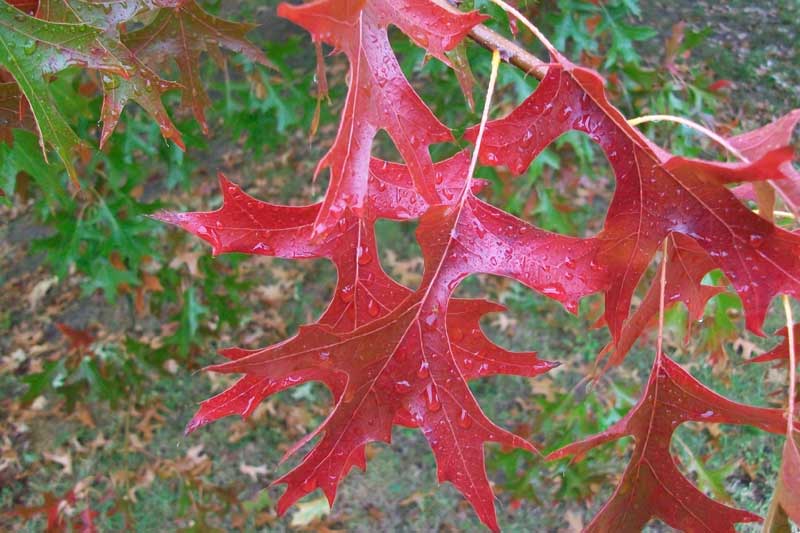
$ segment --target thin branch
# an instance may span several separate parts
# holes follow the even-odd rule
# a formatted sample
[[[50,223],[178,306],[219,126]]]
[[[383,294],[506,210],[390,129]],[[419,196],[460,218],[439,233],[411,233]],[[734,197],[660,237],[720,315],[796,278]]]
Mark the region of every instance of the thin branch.
[[[468,172],[466,184],[464,188],[464,193],[469,192],[471,183],[478,162],[480,149],[488,120],[493,95],[496,83],[499,66],[501,59],[501,55],[498,50],[494,50],[492,54],[491,71],[489,83],[486,94],[484,107],[472,157]],[[466,194],[463,195],[462,203],[466,197]]]
[[[549,64],[543,61],[520,46],[516,43],[506,38],[484,25],[477,25],[469,32],[469,37],[478,44],[487,49],[492,51],[497,50],[500,52],[502,60],[518,68],[527,74],[532,76],[540,80],[543,79],[547,72]]]
[[[546,74],[549,63],[540,59],[517,44],[484,25],[476,25],[468,35],[475,42],[490,51],[499,51],[502,60],[518,68],[527,74],[541,80]],[[454,13],[462,13],[446,0],[430,0],[435,4]]]

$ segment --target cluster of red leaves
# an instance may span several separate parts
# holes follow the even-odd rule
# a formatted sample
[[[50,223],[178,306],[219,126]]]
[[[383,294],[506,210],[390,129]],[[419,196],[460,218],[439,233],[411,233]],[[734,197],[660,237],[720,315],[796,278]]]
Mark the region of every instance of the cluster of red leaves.
[[[292,447],[287,456],[319,437],[300,464],[277,481],[288,486],[279,503],[279,512],[319,487],[332,503],[339,483],[353,466],[365,467],[365,445],[390,439],[393,425],[420,428],[435,454],[440,481],[449,481],[463,493],[487,527],[498,530],[492,491],[484,467],[484,445],[489,442],[534,451],[532,444],[490,422],[467,386],[469,380],[500,374],[535,376],[556,366],[530,353],[511,353],[493,344],[480,330],[480,317],[503,308],[487,301],[451,298],[456,287],[466,276],[481,273],[510,277],[575,312],[581,298],[597,292],[605,296],[605,321],[612,335],[610,364],[618,364],[658,310],[658,289],[651,290],[635,313],[630,313],[633,293],[665,239],[669,245],[666,301],[685,303],[695,318],[719,288],[700,284],[706,273],[720,268],[743,301],[748,329],[759,334],[771,299],[782,293],[800,297],[800,238],[754,213],[733,194],[730,184],[770,181],[789,191],[798,181],[787,142],[795,122],[793,116],[734,140],[751,160],[734,163],[695,160],[671,155],[638,132],[607,99],[603,80],[596,72],[575,65],[553,50],[547,73],[534,93],[507,117],[488,123],[479,153],[481,163],[523,173],[537,155],[567,130],[583,131],[602,148],[616,175],[616,188],[602,232],[593,238],[573,238],[543,231],[479,199],[482,182],[471,179],[466,151],[440,163],[431,161],[429,145],[453,140],[450,132],[420,99],[403,75],[387,38],[387,25],[396,26],[430,54],[442,60],[484,16],[457,12],[429,0],[317,0],[300,6],[280,5],[278,14],[306,28],[316,43],[324,43],[347,56],[350,64],[349,89],[337,137],[317,169],[330,169],[330,186],[322,203],[294,208],[255,200],[221,176],[224,205],[212,213],[162,213],[160,219],[180,226],[211,243],[214,253],[239,252],[295,259],[329,259],[337,268],[339,284],[322,318],[281,343],[259,350],[226,349],[221,353],[230,361],[210,367],[215,372],[245,374],[232,388],[202,403],[187,432],[227,415],[248,416],[265,397],[309,381],[323,382],[333,394],[334,407],[319,428]],[[596,445],[631,434],[636,441],[633,457],[616,491],[589,527],[593,530],[632,529],[656,516],[672,526],[689,530],[734,531],[734,523],[759,520],[757,516],[712,501],[690,483],[677,468],[670,453],[671,436],[679,424],[689,421],[752,425],[779,434],[786,430],[783,411],[738,405],[712,392],[664,354],[658,354],[640,401],[625,418],[601,434],[555,452],[552,456],[582,455]],[[380,268],[373,225],[379,219],[420,221],[416,235],[424,258],[424,278],[416,291],[397,284]],[[405,164],[371,159],[371,147],[379,128],[389,133]],[[800,493],[799,483],[789,454],[786,493]],[[797,520],[800,508],[787,499],[786,511]],[[478,126],[466,132],[468,141],[478,139]]]

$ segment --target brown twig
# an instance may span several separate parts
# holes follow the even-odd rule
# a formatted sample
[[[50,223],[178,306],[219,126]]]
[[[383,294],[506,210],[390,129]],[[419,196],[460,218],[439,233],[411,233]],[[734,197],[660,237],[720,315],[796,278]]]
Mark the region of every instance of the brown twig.
[[[498,50],[502,60],[515,66],[526,73],[540,80],[546,75],[548,63],[543,61],[514,42],[501,35],[484,25],[477,25],[468,34],[471,39],[483,47],[491,51]],[[456,12],[459,11],[446,0],[432,0],[432,2],[450,11]]]
[[[548,64],[526,50],[516,43],[502,36],[484,25],[477,25],[469,33],[470,38],[483,47],[491,51],[498,50],[502,59],[506,62],[515,66],[530,75],[540,80],[543,79],[547,71]]]

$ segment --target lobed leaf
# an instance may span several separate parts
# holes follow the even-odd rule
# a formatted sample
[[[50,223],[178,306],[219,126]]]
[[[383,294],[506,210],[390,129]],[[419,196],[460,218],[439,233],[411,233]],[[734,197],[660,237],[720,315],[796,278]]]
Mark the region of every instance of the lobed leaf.
[[[247,41],[245,35],[256,27],[250,24],[236,23],[216,17],[206,12],[193,0],[161,1],[163,8],[158,11],[155,18],[147,26],[123,35],[123,42],[140,61],[152,68],[174,61],[179,69],[183,105],[191,109],[205,134],[209,133],[205,112],[210,102],[200,77],[199,60],[202,53],[220,56],[220,46],[244,55],[253,61],[265,65],[271,65],[262,51]],[[143,76],[144,93],[158,89],[162,91],[175,87],[156,86],[150,76]],[[126,88],[127,94],[142,95],[141,87]],[[117,94],[115,99],[124,100],[124,94]],[[114,109],[113,104],[109,102],[109,109]]]
[[[600,245],[597,260],[609,269],[609,285],[605,291],[605,318],[615,342],[619,342],[634,290],[661,243],[671,233],[679,233],[692,238],[727,276],[743,301],[748,328],[759,335],[769,303],[776,294],[800,295],[800,237],[777,227],[752,212],[737,200],[726,185],[734,182],[766,180],[778,176],[784,177],[794,154],[790,147],[780,147],[767,151],[753,163],[717,163],[673,156],[657,146],[628,124],[620,112],[608,101],[602,79],[595,72],[572,64],[562,56],[557,56],[536,91],[521,105],[505,118],[488,123],[480,160],[487,165],[506,165],[516,174],[522,173],[537,155],[562,134],[571,130],[584,132],[603,149],[617,179],[616,190],[607,214],[605,226],[598,238]],[[472,127],[466,137],[474,140],[478,131]]]
[[[350,64],[349,89],[337,136],[331,148],[318,164],[317,171],[330,167],[330,184],[317,221],[316,232],[323,233],[330,230],[347,207],[359,215],[366,201],[368,168],[374,138],[381,128],[388,133],[409,169],[416,189],[430,203],[438,203],[435,185],[429,178],[433,173],[433,164],[428,150],[431,144],[453,141],[451,133],[434,115],[413,89],[404,75],[389,42],[386,26],[392,23],[432,55],[449,64],[444,52],[454,49],[472,28],[486,18],[477,12],[456,13],[426,0],[365,0],[357,1],[317,0],[303,5],[280,4],[278,14],[307,29],[315,42],[323,42],[346,54]]]
[[[483,446],[487,441],[532,450],[531,444],[498,427],[485,417],[465,381],[502,372],[532,376],[552,368],[553,364],[540,361],[532,354],[513,354],[490,344],[477,325],[482,314],[499,309],[488,302],[450,299],[459,281],[476,272],[509,276],[574,310],[579,298],[602,287],[604,274],[585,259],[594,255],[594,242],[551,234],[535,228],[477,199],[468,189],[451,196],[451,204],[425,208],[417,234],[426,261],[422,287],[413,292],[387,280],[374,255],[373,218],[347,219],[322,238],[313,237],[318,205],[294,208],[257,202],[223,180],[225,204],[215,213],[161,214],[160,219],[181,225],[210,242],[216,251],[245,251],[293,258],[326,256],[336,263],[340,278],[334,300],[319,323],[302,327],[295,337],[263,350],[228,350],[223,353],[231,361],[210,367],[213,371],[246,374],[232,389],[205,403],[189,426],[189,431],[224,414],[249,414],[256,403],[268,395],[309,380],[325,382],[335,398],[334,410],[319,428],[293,448],[293,452],[317,434],[322,437],[300,465],[277,481],[289,485],[278,507],[281,512],[302,496],[321,487],[332,503],[339,482],[353,465],[363,465],[363,447],[371,441],[389,441],[393,423],[421,428],[436,456],[440,480],[452,482],[471,502],[482,520],[495,530],[497,526],[492,493],[484,469]],[[402,219],[418,215],[402,205],[387,203],[411,183],[410,171],[376,161],[373,165],[366,214]],[[471,190],[472,183],[465,183],[467,156],[461,154],[436,166],[442,177],[437,193],[444,197],[454,183]],[[359,305],[359,292],[368,298],[366,306]]]
[[[281,513],[300,498],[320,487],[332,504],[339,484],[353,466],[366,468],[365,445],[377,441],[389,442],[394,425],[420,428],[435,454],[439,479],[455,484],[487,526],[497,531],[493,496],[484,467],[483,445],[493,442],[534,452],[533,445],[490,422],[467,386],[470,380],[501,373],[535,377],[555,366],[531,353],[511,353],[496,346],[480,331],[480,317],[503,308],[485,300],[452,298],[457,285],[470,274],[481,273],[510,277],[575,312],[581,298],[597,292],[606,293],[605,319],[613,335],[611,364],[618,364],[658,311],[659,293],[652,287],[635,313],[629,313],[633,292],[663,240],[668,239],[666,302],[684,302],[693,318],[699,318],[707,301],[723,288],[701,285],[706,272],[721,267],[745,303],[748,328],[758,333],[771,298],[781,292],[800,295],[800,236],[782,230],[738,201],[728,185],[791,178],[793,152],[787,146],[793,118],[738,142],[753,161],[725,163],[680,158],[661,149],[628,124],[608,100],[599,74],[572,64],[556,53],[539,88],[506,118],[489,123],[479,153],[482,163],[522,173],[539,153],[567,130],[583,131],[603,148],[618,181],[603,231],[595,238],[579,239],[542,231],[477,198],[483,184],[471,179],[467,152],[434,164],[428,150],[433,143],[453,140],[450,131],[438,121],[404,78],[388,40],[387,27],[393,24],[441,61],[483,17],[477,13],[456,13],[428,0],[317,0],[301,5],[281,5],[278,13],[309,30],[319,53],[323,42],[346,55],[350,65],[349,88],[337,137],[316,170],[331,169],[331,183],[324,199],[315,205],[294,207],[257,201],[222,176],[223,207],[208,213],[162,213],[156,217],[186,229],[210,243],[215,253],[238,252],[295,259],[326,259],[334,263],[339,279],[332,300],[318,321],[301,327],[295,336],[262,350],[223,349],[227,361],[210,367],[215,372],[244,374],[230,389],[202,403],[186,432],[228,415],[248,416],[263,399],[304,382],[319,381],[331,390],[334,405],[323,423],[289,450],[287,456],[315,441],[299,464],[276,482],[288,485],[277,507]],[[716,503],[693,486],[676,467],[669,449],[675,427],[688,421],[748,424],[773,432],[783,432],[782,412],[737,404],[712,392],[664,355],[659,353],[641,400],[620,422],[601,434],[563,448],[552,456],[582,455],[595,446],[631,434],[636,440],[633,456],[618,489],[589,528],[635,530],[655,516],[686,530],[732,531],[735,523],[759,520],[757,516]],[[189,3],[160,14],[127,43],[142,60],[165,51],[177,58],[186,92],[201,124],[205,97],[180,61],[206,50],[208,35],[186,43],[176,39],[182,10],[193,10]],[[416,291],[392,281],[378,262],[374,226],[377,219],[419,220],[416,236],[422,250],[425,275]],[[379,129],[386,129],[404,159],[404,165],[371,159],[371,146]],[[477,126],[466,133],[474,142]]]
[[[49,91],[46,76],[56,73],[70,66],[79,66],[124,76],[129,76],[123,65],[102,43],[100,31],[83,24],[57,24],[37,19],[30,16],[4,2],[0,3],[0,64],[10,72],[30,105],[39,135],[41,149],[47,158],[47,145],[52,145],[67,169],[73,181],[77,183],[77,173],[72,161],[74,150],[82,143],[54,104]]]
[[[657,517],[672,527],[685,531],[735,532],[735,523],[760,521],[759,516],[720,504],[704,495],[680,472],[670,451],[672,435],[679,425],[689,421],[706,423],[747,424],[779,435],[786,429],[782,410],[752,407],[731,401],[711,391],[667,356],[657,356],[648,382],[637,405],[622,419],[604,432],[564,447],[547,457],[552,460],[574,455],[574,460],[581,460],[588,451],[600,445],[629,435],[635,438],[635,447],[629,464],[613,495],[587,527],[586,531],[640,531],[651,518]]]

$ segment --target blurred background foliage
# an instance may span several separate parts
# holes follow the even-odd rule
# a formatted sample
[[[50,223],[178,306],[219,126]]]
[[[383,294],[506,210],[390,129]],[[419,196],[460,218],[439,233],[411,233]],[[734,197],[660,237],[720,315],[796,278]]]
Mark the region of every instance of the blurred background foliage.
[[[324,193],[325,179],[312,183],[313,168],[334,136],[345,91],[346,62],[342,56],[326,57],[331,102],[323,101],[319,132],[310,136],[316,102],[315,57],[307,35],[275,17],[275,1],[202,2],[208,10],[232,19],[260,23],[250,37],[278,67],[273,71],[234,54],[221,66],[205,61],[203,74],[213,105],[208,115],[212,135],[205,137],[192,117],[172,113],[188,147],[186,153],[162,139],[156,124],[138,108],[128,108],[108,147],[80,161],[81,192],[70,194],[64,168],[44,162],[33,134],[15,130],[13,145],[0,144],[0,247],[0,400],[0,509],[16,512],[56,500],[68,502],[76,514],[91,506],[102,529],[165,530],[330,528],[360,530],[477,529],[476,519],[452,489],[436,487],[432,457],[414,431],[397,430],[393,446],[371,446],[369,472],[350,476],[332,513],[316,493],[284,519],[276,518],[273,504],[281,489],[262,490],[278,471],[277,460],[293,438],[314,428],[326,415],[328,394],[321,386],[306,385],[271,398],[249,421],[226,420],[185,439],[181,432],[197,402],[225,388],[226,379],[193,372],[215,360],[218,346],[258,347],[281,340],[322,311],[336,276],[330,264],[228,255],[214,258],[200,242],[147,217],[160,209],[209,210],[221,204],[215,176],[221,170],[257,198],[300,204],[316,201]],[[665,15],[634,0],[546,0],[519,4],[569,58],[602,71],[614,101],[628,117],[669,112],[727,131],[740,127],[741,102],[731,100],[718,65],[698,59],[720,45],[708,20],[684,24],[682,17],[693,18],[691,7]],[[577,318],[510,281],[475,276],[458,289],[465,294],[487,294],[509,306],[509,313],[489,319],[483,326],[498,343],[565,363],[558,371],[539,379],[500,377],[471,385],[488,415],[548,451],[615,423],[635,402],[653,351],[646,341],[625,365],[592,384],[585,380],[608,336],[590,325],[599,315],[598,300],[588,299]],[[494,204],[553,232],[584,236],[598,233],[614,185],[610,167],[584,134],[569,133],[547,149],[521,178],[483,167],[477,174],[492,184],[484,194]],[[488,465],[504,508],[501,521],[509,530],[576,528],[608,495],[624,463],[627,441],[598,449],[580,464],[546,463],[527,453],[490,448]],[[693,326],[693,340],[684,344],[687,320],[682,307],[668,313],[669,345],[700,379],[738,400],[763,405],[781,400],[768,395],[780,382],[771,369],[738,364],[766,344],[744,336],[737,297],[724,294],[711,300],[703,324]],[[745,428],[681,428],[672,449],[703,490],[758,513],[766,509],[780,445],[777,439]],[[457,134],[479,121],[451,72],[392,29],[390,34],[404,70],[435,114]],[[98,77],[75,69],[61,73],[53,84],[58,105],[83,140],[97,140],[101,100],[96,91]],[[412,285],[422,272],[411,224],[379,223],[382,262],[389,273]],[[706,141],[682,126],[647,125],[649,137],[679,154],[721,157]],[[493,116],[501,116],[529,95],[538,81],[506,65],[501,68]],[[477,77],[473,97],[480,110],[489,67],[489,53],[469,42],[462,51]],[[759,107],[749,126],[764,122],[799,102],[786,100],[779,85],[769,106]],[[517,33],[504,14],[487,0],[461,2],[492,15],[490,25],[503,34]],[[0,515],[0,524],[23,530],[40,530],[45,518]],[[771,6],[779,22],[796,30],[797,11],[790,0]],[[433,146],[433,160],[443,159],[468,144]],[[375,148],[376,155],[397,159],[386,136]],[[543,57],[543,50],[522,30],[516,39]],[[166,109],[177,110],[177,94],[165,95]]]

